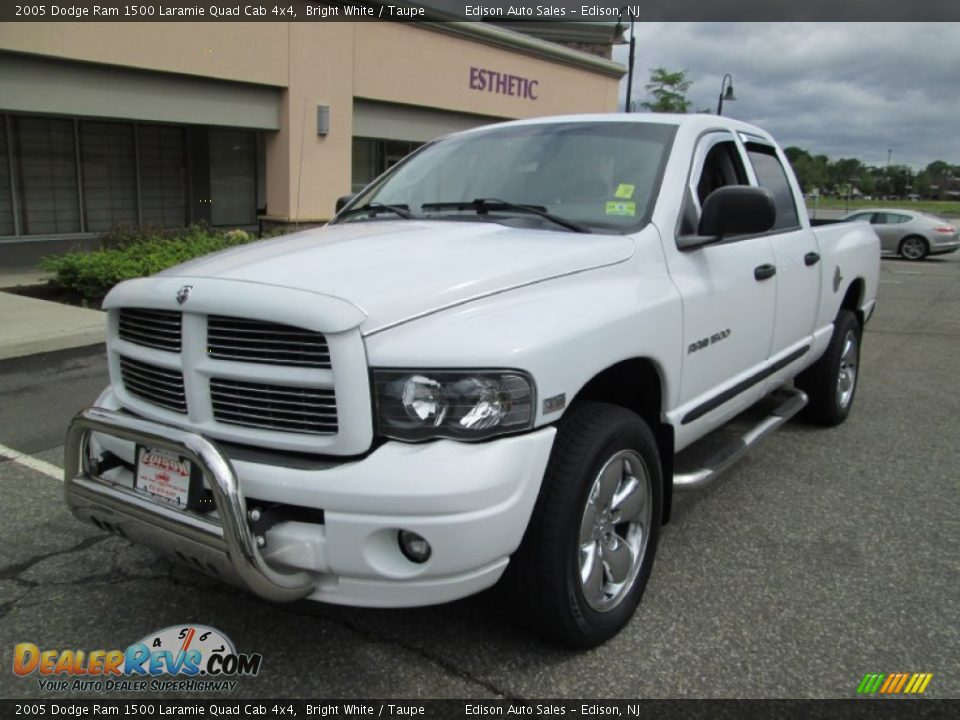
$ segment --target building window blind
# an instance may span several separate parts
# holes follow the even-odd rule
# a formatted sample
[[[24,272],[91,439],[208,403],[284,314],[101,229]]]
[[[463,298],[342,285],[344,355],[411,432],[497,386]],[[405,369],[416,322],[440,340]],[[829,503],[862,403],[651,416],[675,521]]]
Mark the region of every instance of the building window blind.
[[[32,117],[15,117],[14,126],[20,195],[21,213],[24,234],[47,234],[77,232],[81,231],[79,206],[74,129],[73,120]]]
[[[115,225],[137,225],[136,162],[133,126],[128,123],[80,122],[80,146],[86,231],[104,231]]]
[[[179,127],[152,125],[137,125],[138,135],[142,216],[143,226],[164,227],[180,227],[187,224],[187,173],[185,131]]]
[[[10,154],[7,143],[6,118],[0,114],[0,236],[13,235],[15,231],[12,190],[10,178]]]

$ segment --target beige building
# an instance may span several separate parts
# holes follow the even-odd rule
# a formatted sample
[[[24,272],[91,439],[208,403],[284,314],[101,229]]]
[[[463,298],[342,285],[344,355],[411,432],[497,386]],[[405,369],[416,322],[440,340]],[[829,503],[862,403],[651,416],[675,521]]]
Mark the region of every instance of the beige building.
[[[623,66],[602,57],[482,22],[364,23],[255,23],[145,23],[23,23],[0,25],[0,265],[18,264],[75,245],[117,224],[172,227],[203,220],[215,226],[262,227],[266,224],[322,222],[331,216],[337,197],[355,191],[420,144],[443,134],[499,120],[565,113],[615,111]]]

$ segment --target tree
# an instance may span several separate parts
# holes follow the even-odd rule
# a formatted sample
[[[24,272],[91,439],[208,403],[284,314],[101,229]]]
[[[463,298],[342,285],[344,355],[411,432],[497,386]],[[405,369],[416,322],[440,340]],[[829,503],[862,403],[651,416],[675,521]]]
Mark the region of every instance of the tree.
[[[676,113],[687,113],[692,102],[686,99],[686,93],[692,84],[687,78],[685,70],[681,71],[671,72],[661,66],[651,69],[650,81],[645,86],[648,95],[652,96],[652,100],[641,102],[642,107],[653,112]]]

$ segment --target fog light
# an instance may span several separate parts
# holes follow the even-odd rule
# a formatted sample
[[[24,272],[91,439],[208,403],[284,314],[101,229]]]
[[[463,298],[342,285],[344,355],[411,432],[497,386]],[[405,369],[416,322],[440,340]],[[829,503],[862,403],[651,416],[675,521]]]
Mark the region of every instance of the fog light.
[[[400,548],[404,556],[409,560],[415,563],[421,564],[426,562],[431,557],[431,547],[427,540],[416,533],[410,531],[402,530],[398,534],[398,540]]]

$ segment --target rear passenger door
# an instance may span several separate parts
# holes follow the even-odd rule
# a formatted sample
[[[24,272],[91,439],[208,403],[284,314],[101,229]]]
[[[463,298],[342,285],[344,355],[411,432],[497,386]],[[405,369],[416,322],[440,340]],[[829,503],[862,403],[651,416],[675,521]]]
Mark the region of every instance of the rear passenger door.
[[[800,195],[794,192],[785,162],[775,147],[762,138],[741,134],[756,184],[770,191],[774,197],[776,208],[776,224],[768,235],[773,254],[776,271],[776,315],[770,350],[770,360],[772,364],[785,367],[799,360],[809,349],[818,311],[823,270],[816,235],[801,223],[801,212],[795,199]],[[790,375],[789,370],[782,370],[779,375]]]

